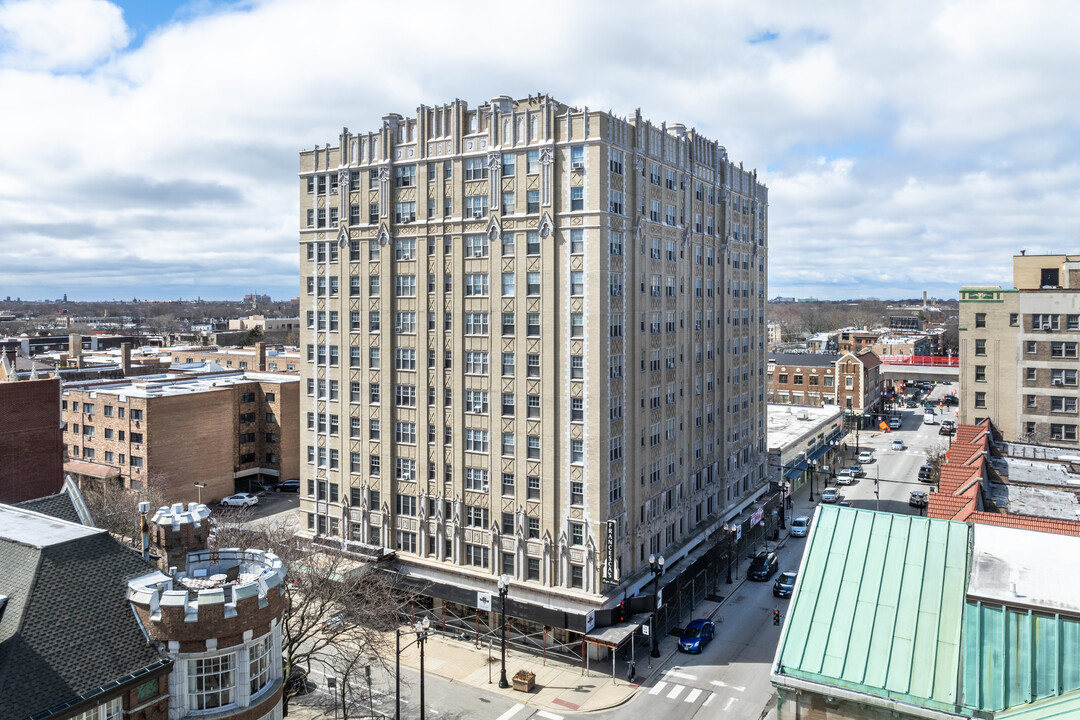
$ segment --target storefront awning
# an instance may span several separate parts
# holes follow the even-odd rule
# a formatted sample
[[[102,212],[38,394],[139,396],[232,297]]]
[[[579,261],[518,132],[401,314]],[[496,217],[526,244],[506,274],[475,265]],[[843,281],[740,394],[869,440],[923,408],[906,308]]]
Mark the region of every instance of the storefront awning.
[[[614,625],[593,630],[585,636],[586,642],[605,646],[616,650],[635,634],[642,624],[648,621],[648,613],[635,614],[630,620]]]

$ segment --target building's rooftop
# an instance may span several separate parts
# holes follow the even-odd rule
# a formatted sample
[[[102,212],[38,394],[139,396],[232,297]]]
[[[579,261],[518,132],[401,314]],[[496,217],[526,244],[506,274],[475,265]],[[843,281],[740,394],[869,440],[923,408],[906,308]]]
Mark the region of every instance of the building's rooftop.
[[[0,505],[0,593],[9,597],[0,621],[0,718],[70,717],[70,708],[106,693],[123,683],[165,670],[172,662],[149,641],[125,599],[128,580],[154,570],[153,565],[115,540],[109,533],[23,509]]]
[[[777,365],[787,366],[828,367],[833,366],[842,355],[836,354],[806,353],[770,353],[768,356],[768,361]]]
[[[61,544],[105,532],[105,530],[85,526],[22,507],[0,505],[0,540],[16,543],[39,549]]]
[[[214,391],[221,388],[257,382],[283,384],[299,382],[299,377],[295,375],[249,371],[237,371],[220,374],[210,374],[200,377],[178,377],[174,374],[154,374],[120,381],[83,383],[72,383],[65,386],[64,395],[71,391],[91,391],[100,394],[142,398],[187,395],[197,393]]]
[[[843,410],[838,405],[812,406],[796,406],[769,403],[767,407],[767,443],[770,450],[778,450],[798,440],[808,433],[821,431],[823,425],[833,421],[840,422]]]
[[[1080,595],[1076,592],[1077,578],[1080,574],[1080,537],[1056,535],[1030,530],[975,524],[968,595],[971,599],[1000,604],[1033,606],[1076,616],[1080,615]]]

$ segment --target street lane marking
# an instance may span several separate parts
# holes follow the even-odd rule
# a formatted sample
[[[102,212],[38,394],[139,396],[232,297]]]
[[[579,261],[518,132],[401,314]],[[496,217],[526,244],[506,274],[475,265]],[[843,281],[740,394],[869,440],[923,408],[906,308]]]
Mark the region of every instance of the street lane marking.
[[[683,679],[692,680],[696,680],[699,678],[697,676],[672,670],[665,671],[665,676],[671,676]]]
[[[694,702],[697,698],[702,692],[702,690],[698,688],[693,688],[683,701],[690,703]]]
[[[519,711],[524,708],[524,704],[518,703],[502,714],[497,720],[508,720]]]
[[[545,718],[548,720],[564,720],[563,716],[552,713],[542,710],[538,710],[536,714],[541,717]]]
[[[717,686],[722,687],[730,688],[739,692],[744,692],[746,687],[740,686],[729,685],[721,681],[710,681],[710,683]]]
[[[710,693],[708,697],[707,697],[702,706],[703,707],[709,705],[712,700],[714,699],[715,695],[715,693]]]
[[[667,684],[665,681],[658,681],[656,684],[649,692],[650,695],[655,695],[661,692]]]
[[[734,703],[735,702],[735,698],[729,698],[728,702],[725,704],[724,709],[725,712],[729,710]]]
[[[681,685],[674,685],[671,691],[666,695],[667,699],[676,699],[685,687]]]

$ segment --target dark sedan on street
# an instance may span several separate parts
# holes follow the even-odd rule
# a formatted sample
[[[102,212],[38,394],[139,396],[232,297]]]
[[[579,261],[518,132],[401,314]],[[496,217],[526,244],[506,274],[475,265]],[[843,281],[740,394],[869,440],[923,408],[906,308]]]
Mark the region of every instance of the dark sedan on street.
[[[772,594],[776,597],[790,597],[793,591],[797,575],[795,572],[787,571],[780,574],[775,581]]]
[[[775,552],[761,552],[754,557],[747,572],[747,577],[751,580],[766,582],[778,569],[778,560]]]

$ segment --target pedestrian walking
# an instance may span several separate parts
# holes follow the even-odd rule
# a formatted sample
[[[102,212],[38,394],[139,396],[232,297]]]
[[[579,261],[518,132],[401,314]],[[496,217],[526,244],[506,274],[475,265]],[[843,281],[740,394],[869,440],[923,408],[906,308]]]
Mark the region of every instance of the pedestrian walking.
[[[628,682],[633,682],[636,677],[636,664],[632,660],[629,664],[628,677]]]

